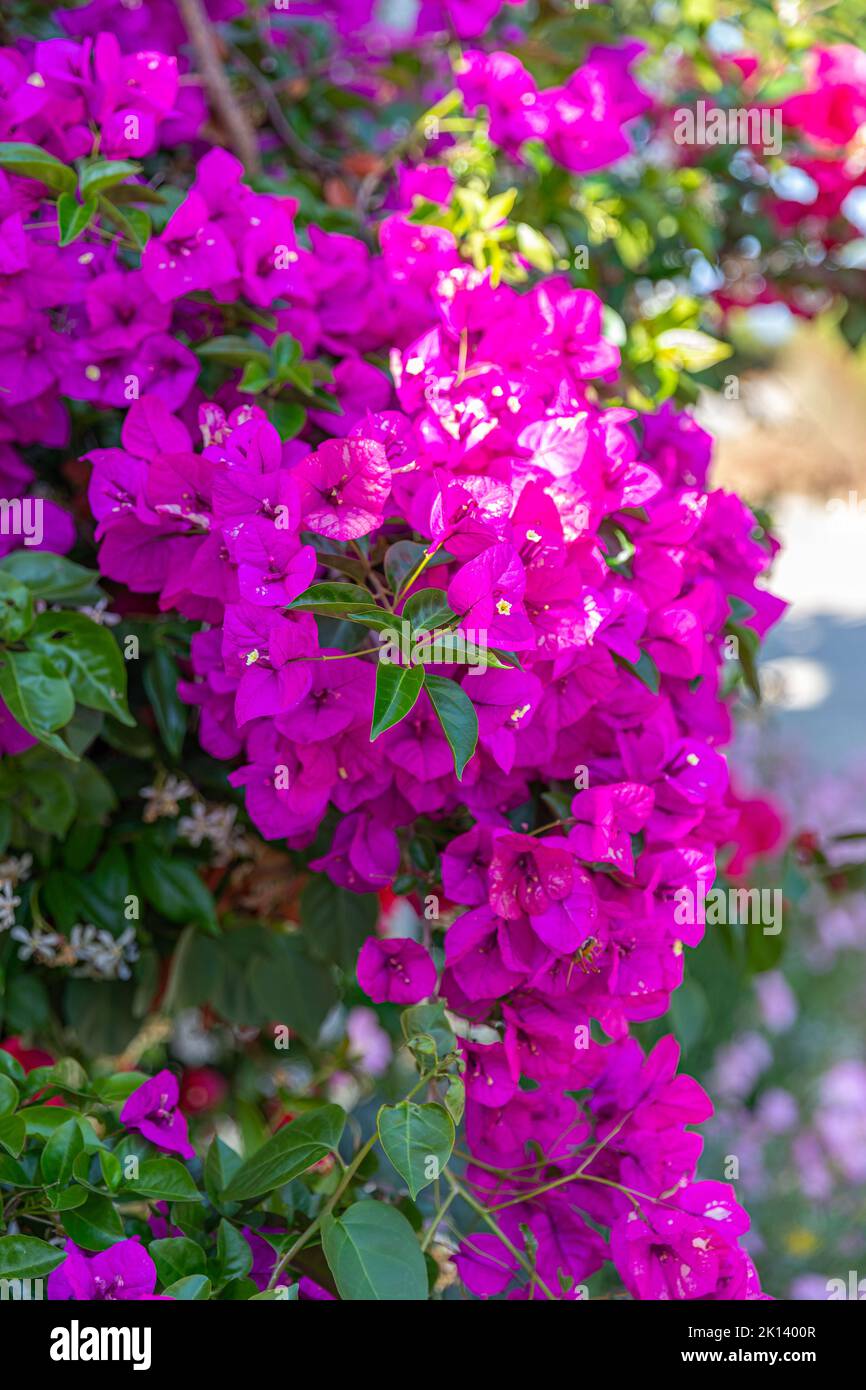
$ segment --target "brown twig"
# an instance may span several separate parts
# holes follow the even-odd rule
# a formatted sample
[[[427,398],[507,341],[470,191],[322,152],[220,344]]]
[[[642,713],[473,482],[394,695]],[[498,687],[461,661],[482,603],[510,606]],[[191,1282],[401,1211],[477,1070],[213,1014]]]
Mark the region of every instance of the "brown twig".
[[[236,100],[221,60],[216,34],[204,7],[203,0],[175,0],[207,87],[212,105],[226,131],[233,149],[251,175],[260,174],[262,166],[258,142],[254,131]]]

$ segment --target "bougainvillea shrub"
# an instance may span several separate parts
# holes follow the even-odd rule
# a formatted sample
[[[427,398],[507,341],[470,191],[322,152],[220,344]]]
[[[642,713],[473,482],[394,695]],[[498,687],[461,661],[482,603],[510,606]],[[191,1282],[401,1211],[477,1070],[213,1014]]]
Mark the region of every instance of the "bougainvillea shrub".
[[[677,146],[670,122],[705,86],[760,110],[777,100],[770,57],[720,55],[703,27],[670,70],[670,34],[628,36],[615,13],[538,15],[532,5],[422,3],[408,25],[382,25],[368,5],[151,4],[111,11],[98,1],[50,15],[15,6],[1,54],[0,462],[4,486],[0,624],[3,1042],[0,1052],[0,1274],[47,1280],[48,1298],[423,1299],[448,1295],[572,1301],[609,1288],[637,1299],[732,1300],[762,1297],[734,1187],[697,1168],[710,1099],[679,1067],[674,1033],[644,1049],[640,1025],[664,1017],[706,925],[702,904],[723,862],[738,881],[760,848],[722,753],[737,700],[756,696],[755,649],[784,606],[766,587],[775,545],[766,520],[708,481],[712,441],[687,408],[699,376],[730,357],[721,333],[744,294],[730,265],[702,302],[690,275],[734,259],[742,182],[768,224],[766,255],[792,217],[781,167],[833,182],[838,201],[800,212],[786,259],[773,292],[804,314],[822,303],[800,293],[850,238],[836,223],[858,176],[853,152],[866,85],[856,50],[835,44],[812,55],[781,106],[793,148],[774,154]],[[766,259],[757,236],[736,262]],[[751,964],[775,963],[760,937]]]

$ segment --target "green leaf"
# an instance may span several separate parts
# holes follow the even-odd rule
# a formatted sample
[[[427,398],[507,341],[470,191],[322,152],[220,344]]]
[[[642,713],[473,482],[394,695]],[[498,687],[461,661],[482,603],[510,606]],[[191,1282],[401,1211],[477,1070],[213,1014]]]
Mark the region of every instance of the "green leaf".
[[[168,1158],[146,1159],[140,1164],[138,1177],[126,1184],[123,1190],[156,1200],[187,1202],[202,1200],[194,1181],[182,1163],[175,1159]]]
[[[159,1282],[165,1287],[185,1278],[196,1275],[204,1275],[206,1271],[206,1261],[204,1251],[196,1242],[186,1237],[159,1239],[149,1242],[148,1251],[156,1266]]]
[[[244,1277],[252,1267],[252,1252],[246,1239],[229,1221],[222,1219],[218,1228],[217,1247],[217,1260],[222,1282]]]
[[[80,704],[109,713],[120,722],[130,727],[136,725],[126,705],[127,667],[117,643],[109,630],[81,613],[48,613],[39,615],[27,636],[27,646],[44,653],[69,681],[76,699]]]
[[[25,1120],[28,1136],[47,1141],[52,1137],[55,1132],[71,1118],[75,1120],[81,1130],[84,1141],[84,1149],[88,1148],[87,1136],[90,1136],[91,1148],[95,1149],[98,1144],[95,1134],[82,1115],[65,1107],[53,1106],[45,1104],[27,1106],[21,1113]]]
[[[177,857],[171,858],[156,851],[149,843],[139,840],[134,847],[135,868],[139,884],[146,899],[162,916],[177,924],[197,923],[207,929],[213,930],[216,926],[216,909],[213,896],[200,877],[192,861]]]
[[[675,367],[691,373],[703,371],[729,357],[734,351],[729,344],[717,340],[698,330],[683,328],[671,328],[659,334],[655,341],[657,355],[662,361],[669,362]]]
[[[234,367],[245,368],[248,362],[254,361],[267,368],[270,358],[268,349],[262,340],[257,337],[246,338],[233,335],[225,335],[205,342],[197,346],[195,350],[198,356],[206,360],[213,360]]]
[[[334,617],[350,617],[357,614],[360,610],[378,612],[391,627],[395,625],[396,619],[381,609],[377,609],[368,590],[357,585],[327,582],[314,585],[287,606],[288,611],[311,612]]]
[[[108,1188],[114,1192],[120,1187],[123,1177],[123,1171],[118,1157],[110,1150],[104,1148],[99,1150],[98,1155],[101,1173]]]
[[[421,1035],[429,1035],[434,1040],[438,1060],[442,1060],[456,1048],[456,1037],[448,1021],[444,1004],[440,999],[434,1002],[415,1005],[404,1010],[400,1016],[401,1028],[407,1043],[414,1037]]]
[[[416,591],[406,600],[400,616],[409,622],[414,633],[420,630],[428,632],[445,627],[457,617],[448,603],[445,591],[437,588],[429,588]]]
[[[35,737],[65,757],[74,760],[75,756],[55,731],[67,724],[74,714],[75,702],[72,690],[68,682],[49,658],[43,652],[29,651],[24,652],[7,649],[0,658],[0,695],[14,718]]]
[[[516,230],[518,252],[535,268],[546,273],[554,269],[556,261],[554,248],[545,236],[527,223],[518,223]]]
[[[269,369],[262,366],[257,361],[247,361],[237,388],[241,392],[252,394],[259,394],[272,384],[273,378]]]
[[[75,171],[38,146],[21,142],[4,143],[0,144],[0,166],[11,173],[39,181],[56,192],[73,192],[77,183]]]
[[[271,357],[278,381],[288,380],[288,371],[301,360],[302,352],[300,343],[289,334],[284,333],[275,338],[271,346]]]
[[[449,1078],[445,1099],[445,1105],[455,1125],[459,1125],[462,1119],[465,1107],[465,1084],[461,1077],[453,1076]]]
[[[4,1048],[0,1047],[0,1075],[7,1076],[20,1086],[24,1085],[26,1081],[26,1073],[18,1060]]]
[[[85,1204],[88,1198],[88,1189],[78,1184],[64,1188],[50,1189],[46,1192],[52,1211],[69,1211]]]
[[[96,1078],[93,1083],[94,1094],[102,1101],[108,1104],[122,1104],[129,1096],[135,1090],[149,1078],[145,1073],[136,1071],[118,1073],[105,1077]]]
[[[426,1265],[419,1244],[407,1219],[395,1209],[376,1201],[366,1200],[356,1203],[338,1217],[328,1216],[323,1220],[322,1239],[324,1253],[342,1301],[426,1301],[428,1293]]]
[[[150,217],[141,208],[127,207],[124,212],[104,195],[99,195],[98,200],[98,208],[104,218],[114,224],[135,249],[143,251],[149,239],[152,229]]]
[[[73,1119],[60,1126],[46,1143],[41,1156],[41,1171],[44,1181],[49,1184],[57,1183],[66,1184],[72,1175],[74,1160],[84,1149],[83,1137],[78,1123]]]
[[[455,1138],[454,1122],[446,1109],[435,1103],[420,1104],[410,1101],[404,1101],[394,1106],[382,1106],[378,1112],[377,1127],[382,1148],[396,1170],[405,1181],[414,1202],[421,1190],[440,1177],[451,1155]]]
[[[0,1279],[33,1278],[43,1278],[60,1265],[66,1258],[66,1253],[35,1237],[16,1235],[0,1237]]]
[[[101,595],[94,572],[51,552],[21,548],[5,557],[0,563],[0,569],[27,585],[33,596],[53,602],[84,603],[97,600]]]
[[[14,1187],[27,1188],[33,1186],[33,1178],[15,1158],[5,1153],[0,1153],[0,1184]]]
[[[189,717],[189,707],[182,702],[177,692],[180,673],[172,655],[166,647],[158,645],[153,654],[145,664],[142,673],[144,688],[154,713],[163,742],[172,758],[178,759],[181,753]]]
[[[329,1104],[308,1112],[282,1128],[242,1164],[225,1189],[225,1196],[230,1200],[242,1200],[263,1195],[291,1181],[323,1158],[338,1145],[345,1122],[345,1114],[339,1106]]]
[[[241,1156],[217,1136],[211,1143],[205,1164],[204,1180],[207,1193],[213,1205],[219,1205],[222,1201],[225,1188],[243,1162]]]
[[[454,757],[455,769],[458,780],[462,780],[463,771],[474,753],[478,737],[478,722],[475,710],[469,698],[461,687],[453,680],[436,676],[425,670],[424,677],[424,686],[430,698]]]
[[[394,543],[386,552],[384,562],[385,575],[393,593],[397,594],[408,577],[418,568],[426,554],[426,546],[415,542],[405,540]]]
[[[29,765],[23,769],[18,805],[19,811],[34,828],[58,836],[64,836],[74,822],[77,806],[77,799],[64,772],[66,767],[64,763],[61,767],[53,768]]]
[[[297,402],[276,400],[263,404],[270,422],[277,430],[284,442],[295,438],[303,429],[307,419],[307,410]]]
[[[88,200],[80,204],[71,193],[64,192],[58,198],[57,206],[59,237],[58,245],[65,248],[79,238],[91,223],[97,211],[96,200]]]
[[[425,676],[424,667],[420,665],[404,667],[395,665],[389,662],[380,661],[377,666],[374,707],[370,737],[371,743],[383,732],[392,727],[408,715],[418,700]]]
[[[64,1225],[67,1236],[85,1250],[101,1252],[125,1237],[120,1217],[113,1204],[108,1198],[91,1193],[84,1204],[66,1213],[64,1217]]]
[[[79,189],[85,198],[94,199],[102,193],[141,171],[140,165],[126,160],[97,160],[86,164],[79,174]]]
[[[173,1298],[184,1301],[207,1301],[210,1297],[212,1287],[209,1279],[203,1275],[198,1274],[181,1279],[164,1288],[164,1292]]]
[[[4,1074],[0,1076],[0,1116],[13,1114],[18,1106],[19,1098],[18,1088],[10,1078]]]
[[[0,1146],[15,1159],[22,1153],[26,1137],[26,1128],[23,1116],[19,1115],[5,1115],[0,1120]]]
[[[384,567],[387,580],[394,594],[398,594],[412,575],[426,558],[425,569],[430,569],[450,562],[453,557],[442,548],[427,558],[427,547],[420,543],[405,540],[394,543],[385,553]]]
[[[32,596],[29,589],[12,575],[0,569],[0,638],[9,642],[16,642],[28,631],[33,621],[33,607]]]
[[[348,973],[354,972],[358,952],[366,939],[374,930],[379,908],[377,895],[373,893],[359,894],[340,887],[325,875],[314,875],[310,879],[301,896],[301,920],[306,941],[311,953],[321,960],[334,963]]]

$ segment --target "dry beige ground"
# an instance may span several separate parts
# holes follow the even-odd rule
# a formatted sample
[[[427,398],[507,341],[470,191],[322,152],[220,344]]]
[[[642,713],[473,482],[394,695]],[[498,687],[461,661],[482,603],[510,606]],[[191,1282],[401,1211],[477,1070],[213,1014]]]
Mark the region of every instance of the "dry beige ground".
[[[847,500],[850,492],[866,499],[866,365],[839,342],[820,331],[805,327],[788,343],[772,370],[742,377],[739,401],[708,395],[701,401],[700,419],[717,438],[713,477],[715,484],[736,491],[753,503],[763,503],[787,494],[824,499],[838,496]]]

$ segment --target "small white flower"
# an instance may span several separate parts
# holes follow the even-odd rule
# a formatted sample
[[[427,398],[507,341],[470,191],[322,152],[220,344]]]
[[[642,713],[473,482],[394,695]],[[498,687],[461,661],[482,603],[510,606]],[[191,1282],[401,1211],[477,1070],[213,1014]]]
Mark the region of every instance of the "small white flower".
[[[36,926],[30,931],[21,926],[15,926],[11,932],[11,938],[22,943],[18,953],[19,959],[24,960],[32,959],[38,963],[49,965],[53,963],[63,939],[58,933]]]
[[[159,818],[178,816],[180,809],[179,802],[194,795],[195,789],[189,782],[170,773],[159,785],[144,787],[139,794],[147,803],[143,816],[144,823],[152,823]]]
[[[81,607],[78,611],[99,625],[104,626],[116,626],[121,620],[121,615],[107,611],[109,602],[108,598],[103,598],[93,605]]]
[[[80,968],[73,973],[77,975],[93,978],[126,980],[130,978],[130,964],[137,960],[139,951],[133,926],[127,927],[119,937],[114,937],[109,931],[100,929],[91,924],[83,925],[79,924],[72,928],[70,943]]]
[[[0,884],[8,880],[12,888],[16,887],[29,879],[33,861],[31,854],[27,853],[20,856],[11,856],[0,863]]]
[[[21,903],[21,899],[13,894],[11,879],[4,879],[0,885],[0,932],[15,926],[15,910]]]

